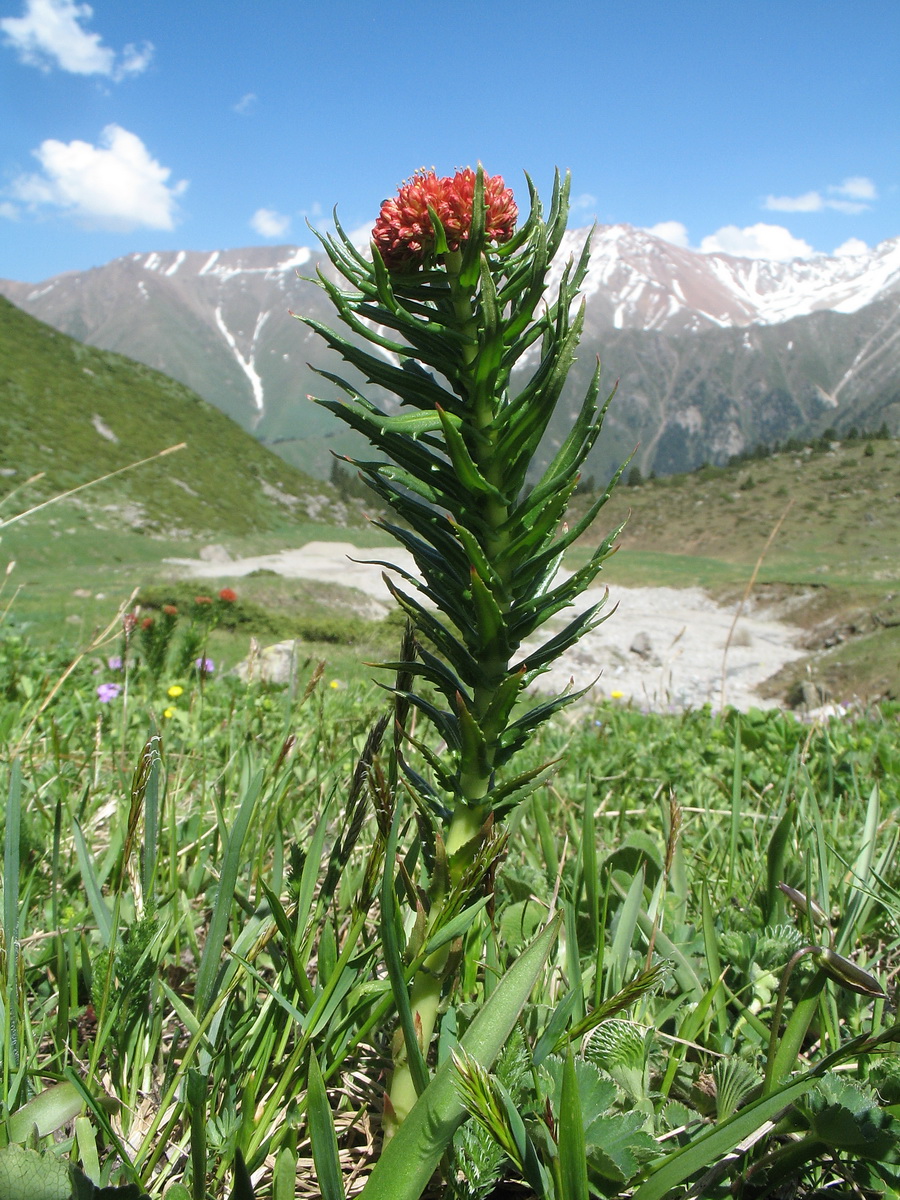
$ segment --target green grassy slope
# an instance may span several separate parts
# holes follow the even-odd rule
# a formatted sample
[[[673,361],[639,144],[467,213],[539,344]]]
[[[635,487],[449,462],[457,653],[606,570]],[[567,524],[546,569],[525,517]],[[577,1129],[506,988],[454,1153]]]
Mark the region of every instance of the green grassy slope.
[[[328,485],[309,478],[266,449],[213,406],[161,374],[117,354],[90,348],[48,327],[0,298],[0,613],[6,632],[19,631],[74,648],[84,645],[95,629],[104,627],[134,588],[151,586],[172,573],[164,558],[196,555],[205,543],[223,543],[237,556],[321,537],[359,537],[359,515]],[[4,524],[43,501],[181,442],[187,448],[91,487],[12,524]]]
[[[335,498],[328,488],[300,473],[263,447],[215,408],[184,387],[150,369],[114,353],[95,350],[49,328],[0,297],[0,461],[6,492],[41,471],[44,478],[28,492],[28,500],[56,494],[184,441],[188,448],[83,493],[96,525],[116,530],[123,525],[158,536],[261,534],[287,526],[294,517],[330,512]]]
[[[862,440],[773,456],[727,468],[704,468],[691,474],[656,479],[635,487],[621,487],[584,543],[589,543],[628,517],[619,552],[607,567],[607,579],[634,585],[704,586],[728,598],[740,597],[777,521],[784,519],[762,562],[753,597],[779,605],[788,619],[808,628],[807,646],[813,656],[793,666],[773,683],[771,695],[809,678],[838,697],[900,695],[900,440]],[[572,558],[588,552],[579,547]]]

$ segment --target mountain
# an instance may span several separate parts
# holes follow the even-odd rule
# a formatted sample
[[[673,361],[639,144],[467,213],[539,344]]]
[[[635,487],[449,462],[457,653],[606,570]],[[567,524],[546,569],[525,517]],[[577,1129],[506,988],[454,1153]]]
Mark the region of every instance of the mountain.
[[[760,442],[817,435],[827,428],[900,428],[900,239],[889,240],[867,254],[780,263],[698,253],[623,224],[594,230],[591,265],[583,288],[588,308],[580,358],[547,445],[562,437],[596,354],[601,354],[607,381],[620,380],[607,431],[587,469],[602,478],[639,443],[637,462],[645,473],[687,470],[705,461],[719,462]],[[306,247],[284,246],[222,251],[133,254],[91,271],[61,275],[38,285],[0,281],[0,291],[32,314],[86,343],[125,353],[187,384],[290,462],[321,477],[329,473],[329,450],[352,450],[352,436],[305,397],[338,394],[309,364],[336,369],[329,353],[306,327],[291,319],[292,310],[332,324],[334,315],[321,289],[310,281],[323,257]],[[568,252],[577,253],[590,231],[570,231],[553,271],[559,272]]]
[[[297,517],[340,521],[348,515],[329,488],[301,473],[267,449],[216,408],[180,384],[119,354],[92,348],[49,327],[0,296],[0,476],[7,492],[40,473],[44,476],[19,497],[22,507],[88,482],[184,441],[186,448],[92,487],[71,502],[89,511],[96,528],[126,526],[152,536],[241,535],[281,530]],[[17,509],[12,505],[3,515],[9,517]]]

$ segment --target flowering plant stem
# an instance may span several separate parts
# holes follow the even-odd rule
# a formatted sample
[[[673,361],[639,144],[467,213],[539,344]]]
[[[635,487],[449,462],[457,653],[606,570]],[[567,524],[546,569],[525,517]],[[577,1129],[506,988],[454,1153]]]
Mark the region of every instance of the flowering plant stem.
[[[563,268],[556,296],[545,302],[546,275],[566,228],[569,179],[556,181],[548,220],[532,187],[530,216],[516,233],[513,194],[479,168],[445,179],[420,173],[385,205],[374,232],[371,260],[354,247],[339,225],[322,242],[340,281],[322,270],[318,277],[353,336],[346,337],[309,318],[302,318],[368,381],[396,395],[400,408],[379,408],[344,377],[322,372],[346,393],[346,401],[318,400],[374,446],[380,458],[350,460],[399,520],[375,522],[411,553],[419,575],[392,569],[408,587],[387,583],[416,634],[398,661],[384,665],[396,671],[398,712],[416,708],[433,726],[447,753],[440,753],[401,727],[395,749],[400,771],[421,819],[416,860],[422,881],[402,883],[400,893],[415,896],[404,952],[409,963],[434,942],[410,986],[404,1036],[398,1037],[385,1121],[389,1134],[408,1116],[427,1078],[424,1065],[442,999],[453,976],[453,941],[440,933],[483,898],[504,847],[503,818],[549,776],[552,764],[516,775],[514,758],[540,724],[577,695],[557,694],[518,714],[522,693],[569,647],[604,618],[602,601],[575,615],[536,648],[522,649],[529,638],[589,587],[609,554],[617,529],[571,577],[556,575],[565,550],[591,525],[619,475],[571,529],[564,524],[566,509],[609,402],[599,403],[599,362],[578,415],[549,464],[535,477],[536,457],[572,365],[584,317],[574,303],[587,266],[587,249]],[[513,387],[513,370],[536,347],[536,367]],[[388,855],[389,888],[396,888],[394,856]],[[387,923],[385,937],[397,936],[398,923]]]

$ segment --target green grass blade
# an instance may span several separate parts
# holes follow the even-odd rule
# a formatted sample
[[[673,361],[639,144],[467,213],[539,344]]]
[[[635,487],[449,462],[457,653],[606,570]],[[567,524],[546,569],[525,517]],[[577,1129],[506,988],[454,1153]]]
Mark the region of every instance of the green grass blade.
[[[332,1114],[320,1068],[315,1053],[310,1051],[308,1086],[308,1105],[309,1129],[317,1178],[323,1200],[345,1200],[336,1133]]]
[[[360,1196],[365,1200],[419,1200],[456,1130],[465,1118],[465,1110],[458,1096],[452,1059],[448,1058],[442,1065],[395,1135],[387,1144]],[[461,1048],[488,1070],[508,1038],[543,968],[559,930],[561,915],[557,916],[513,964],[477,1015],[461,1040]]]
[[[153,903],[155,889],[155,877],[158,852],[159,822],[159,789],[161,766],[161,760],[158,753],[152,759],[147,776],[144,794],[144,838],[142,872],[141,880],[145,905]]]
[[[76,852],[87,896],[98,927],[102,945],[108,947],[112,938],[113,927],[111,914],[102,893],[101,885],[80,824],[77,819],[73,819],[73,829]]]
[[[229,1200],[255,1200],[255,1197],[250,1177],[241,1150],[237,1149],[235,1153],[234,1168],[234,1186]]]
[[[607,957],[607,988],[610,993],[615,993],[621,990],[625,980],[629,958],[640,914],[643,897],[644,873],[643,867],[634,878],[625,895],[611,949]],[[616,883],[616,890],[621,891]]]
[[[72,1083],[65,1081],[44,1089],[9,1117],[7,1127],[10,1142],[26,1142],[33,1128],[37,1128],[39,1137],[46,1137],[71,1121],[81,1112],[84,1103],[81,1093]]]
[[[741,717],[737,715],[735,721],[734,750],[731,803],[731,815],[729,837],[729,857],[727,890],[729,895],[733,894],[735,870],[737,859],[737,849],[741,811],[741,806],[743,783],[743,769],[741,731]]]
[[[701,894],[702,931],[709,978],[714,981],[719,980],[722,972],[715,921],[708,888],[704,882]],[[715,997],[714,1002],[717,1028],[720,1039],[724,1037],[727,1027],[727,1008],[723,989],[714,984]]]
[[[584,1125],[573,1054],[570,1047],[566,1055],[563,1074],[559,1121],[559,1170],[562,1196],[567,1200],[588,1200],[589,1196]]]
[[[399,942],[400,920],[397,911],[394,876],[400,820],[399,805],[387,840],[381,893],[382,915],[380,929],[385,965],[391,985],[405,1044],[410,1074],[417,1094],[420,1098],[428,1086],[428,1072],[416,1032],[408,987],[403,967],[401,947]]]
[[[21,770],[18,758],[12,762],[6,812],[3,888],[3,929],[6,963],[5,1002],[3,1006],[3,1097],[9,1103],[9,1072],[19,1064],[18,1041],[18,990],[17,985],[19,884],[21,817]]]
[[[295,1196],[297,1169],[296,1154],[292,1146],[284,1146],[278,1154],[273,1172],[273,1185],[272,1200],[294,1200]]]
[[[260,769],[251,779],[243,798],[223,855],[218,891],[197,978],[194,1009],[201,1019],[212,1002],[223,948],[228,928],[238,874],[242,860],[243,846],[263,780],[263,773]]]
[[[846,906],[840,928],[835,938],[834,949],[845,954],[848,946],[860,936],[863,917],[871,905],[870,889],[872,882],[871,874],[877,845],[877,838],[880,820],[880,799],[877,783],[871,790],[869,797],[859,853],[851,869],[849,884],[849,900]]]
[[[660,1200],[681,1183],[719,1160],[741,1142],[770,1121],[813,1086],[817,1079],[811,1075],[788,1084],[783,1088],[743,1108],[733,1117],[703,1134],[687,1145],[673,1152],[637,1189],[631,1200]]]

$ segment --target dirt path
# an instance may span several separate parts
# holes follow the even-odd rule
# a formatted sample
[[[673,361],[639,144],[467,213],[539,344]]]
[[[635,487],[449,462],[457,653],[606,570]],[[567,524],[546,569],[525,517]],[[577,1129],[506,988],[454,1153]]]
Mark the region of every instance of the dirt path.
[[[614,696],[652,709],[698,707],[708,702],[718,707],[723,701],[741,709],[772,703],[760,700],[754,689],[787,663],[803,655],[797,644],[802,631],[758,610],[740,616],[725,658],[725,648],[734,617],[734,607],[720,605],[699,588],[628,588],[612,586],[606,610],[616,609],[605,623],[582,639],[539,682],[544,690],[560,691],[571,679],[578,690],[593,684],[592,697]],[[414,573],[412,558],[396,546],[362,550],[349,543],[313,542],[299,549],[238,560],[167,560],[182,576],[236,578],[264,568],[287,578],[317,579],[357,589],[380,602],[388,599],[380,565],[371,565],[379,558]],[[579,608],[598,601],[604,589],[592,589],[581,598]],[[564,624],[561,618],[552,625],[554,629]]]

